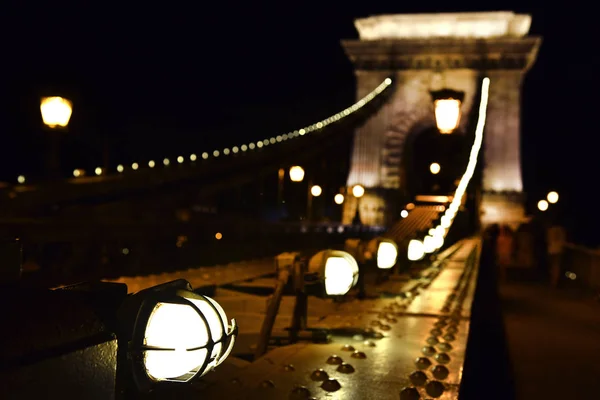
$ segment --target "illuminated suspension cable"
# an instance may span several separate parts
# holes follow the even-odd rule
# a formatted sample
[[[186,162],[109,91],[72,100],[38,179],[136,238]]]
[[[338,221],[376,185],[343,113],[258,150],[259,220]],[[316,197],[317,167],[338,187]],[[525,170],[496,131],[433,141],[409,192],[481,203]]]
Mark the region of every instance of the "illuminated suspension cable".
[[[452,224],[454,218],[457,212],[468,185],[475,171],[477,164],[478,157],[483,141],[483,132],[485,127],[489,94],[490,79],[486,76],[482,82],[478,119],[475,131],[475,138],[470,152],[468,164],[465,172],[461,178],[458,186],[455,192],[452,202],[442,217],[440,225],[436,230],[437,233],[433,236],[441,235],[443,244],[443,238]],[[423,239],[423,243],[428,242],[430,244],[432,236],[428,235]]]
[[[387,78],[369,93],[351,106],[329,117],[310,125],[288,133],[250,143],[214,151],[201,153],[202,159],[206,160],[210,158],[215,158],[222,154],[226,156],[232,153],[236,154],[241,151],[253,150],[301,136],[311,132],[318,131],[330,124],[337,122],[353,114],[372,101],[388,88],[392,83],[392,78]],[[197,154],[192,154],[188,157],[193,163],[198,158]],[[25,177],[21,174],[17,179],[20,184],[25,182]],[[124,168],[122,164],[117,167],[117,171],[120,173],[124,172]],[[183,162],[184,158],[180,156],[176,158],[180,164]],[[168,159],[165,159],[164,165],[169,166]],[[138,165],[136,162],[131,165]],[[137,170],[137,167],[132,169]]]

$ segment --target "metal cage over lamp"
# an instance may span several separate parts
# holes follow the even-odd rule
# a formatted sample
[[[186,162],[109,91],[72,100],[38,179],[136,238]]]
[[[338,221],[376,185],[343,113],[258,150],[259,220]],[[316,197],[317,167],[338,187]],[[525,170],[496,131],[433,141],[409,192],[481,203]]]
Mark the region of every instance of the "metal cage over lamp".
[[[310,258],[305,279],[306,283],[314,283],[318,282],[323,283],[326,296],[343,296],[357,284],[359,275],[359,268],[358,264],[353,256],[346,251],[328,249],[318,252]]]
[[[233,348],[237,334],[237,326],[234,318],[228,324],[226,314],[220,305],[213,299],[193,292],[190,284],[184,280],[178,280],[141,291],[132,296],[129,309],[138,309],[129,321],[131,335],[128,341],[127,354],[133,376],[139,390],[147,392],[156,384],[162,382],[187,382],[194,378],[200,377],[211,371],[228,357]]]
[[[436,125],[441,134],[450,134],[459,126],[461,115],[461,106],[464,99],[464,92],[450,89],[443,89],[430,92],[433,100]]]

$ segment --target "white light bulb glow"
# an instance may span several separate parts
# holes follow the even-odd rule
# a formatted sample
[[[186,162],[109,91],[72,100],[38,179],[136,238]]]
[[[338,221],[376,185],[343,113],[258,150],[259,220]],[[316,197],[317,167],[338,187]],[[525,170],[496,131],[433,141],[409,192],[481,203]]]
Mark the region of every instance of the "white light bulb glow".
[[[396,263],[398,252],[397,246],[393,243],[385,241],[379,243],[377,251],[377,267],[380,269],[389,269],[393,267]]]
[[[407,255],[409,261],[416,261],[421,260],[424,256],[425,255],[423,243],[419,240],[413,239],[409,242],[408,248]]]
[[[40,108],[44,124],[51,128],[60,127],[65,127],[68,125],[72,112],[72,102],[64,98],[55,96],[56,97],[46,97],[42,99]]]
[[[155,381],[171,380],[186,381],[195,376],[203,368],[202,375],[212,370],[219,364],[231,353],[235,340],[233,335],[226,350],[222,347],[227,343],[227,335],[231,333],[235,324],[234,320],[228,327],[226,314],[219,304],[205,296],[199,299],[193,298],[185,298],[192,304],[169,303],[161,302],[157,303],[150,315],[144,332],[144,364],[148,376]],[[211,355],[209,343],[216,342],[212,348]]]

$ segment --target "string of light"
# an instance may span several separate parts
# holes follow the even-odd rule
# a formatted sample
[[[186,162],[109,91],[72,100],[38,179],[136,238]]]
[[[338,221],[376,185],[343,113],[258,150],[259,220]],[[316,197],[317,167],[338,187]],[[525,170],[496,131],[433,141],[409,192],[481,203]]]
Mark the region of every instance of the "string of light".
[[[196,162],[200,157],[204,160],[226,156],[243,152],[256,150],[261,148],[279,143],[308,134],[319,131],[329,125],[340,121],[356,112],[372,101],[385,91],[392,83],[392,78],[386,78],[382,83],[364,97],[352,105],[341,111],[327,118],[294,131],[261,140],[222,149],[223,150],[216,149],[211,152],[193,153],[188,156],[189,162]],[[154,160],[150,160],[144,164],[149,168],[155,168],[160,162]],[[115,168],[118,173],[124,173],[129,168],[122,163]],[[100,176],[108,172],[98,166],[94,171],[96,175]],[[73,176],[78,177],[84,175],[84,169],[74,169]],[[128,167],[135,172],[141,167],[141,164],[134,162]],[[183,164],[186,160],[184,156],[179,156],[174,160],[179,164]],[[26,179],[24,175],[17,176],[17,182],[21,184],[25,183]],[[171,164],[170,158],[164,158],[161,163],[166,167]]]
[[[481,98],[479,108],[479,114],[475,132],[475,138],[470,152],[468,164],[465,172],[461,178],[450,204],[441,218],[438,226],[430,230],[423,240],[414,239],[409,243],[408,256],[409,260],[418,260],[423,258],[425,254],[432,253],[443,246],[444,240],[449,230],[460,207],[470,181],[475,171],[479,154],[483,141],[483,133],[485,126],[489,93],[490,79],[487,77],[482,80]]]

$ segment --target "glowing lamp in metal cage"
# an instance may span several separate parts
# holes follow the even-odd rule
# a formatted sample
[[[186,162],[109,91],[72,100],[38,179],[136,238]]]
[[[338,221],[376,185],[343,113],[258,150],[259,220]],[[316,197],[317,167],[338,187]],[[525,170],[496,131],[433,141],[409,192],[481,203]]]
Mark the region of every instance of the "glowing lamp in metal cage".
[[[367,249],[368,254],[376,257],[376,264],[379,269],[390,269],[395,266],[397,260],[398,252],[398,246],[393,240],[385,238],[375,238],[368,242]]]
[[[432,91],[431,94],[433,100],[436,124],[439,131],[443,134],[450,134],[459,126],[461,115],[461,106],[464,99],[464,92],[448,89],[444,89],[436,91]]]
[[[141,391],[147,391],[155,384],[161,382],[186,382],[204,375],[222,363],[230,354],[234,346],[237,333],[237,326],[234,318],[228,323],[226,313],[217,302],[209,297],[193,292],[190,284],[184,280],[178,280],[141,291],[134,295],[137,313],[131,320],[133,324],[132,332],[128,345],[128,357],[130,361],[134,378]]]
[[[343,296],[357,284],[359,275],[359,267],[357,262],[353,256],[347,252],[339,250],[333,250],[329,249],[318,252],[310,258],[305,279],[306,283],[314,283],[318,282],[324,285],[325,294],[329,296]]]

